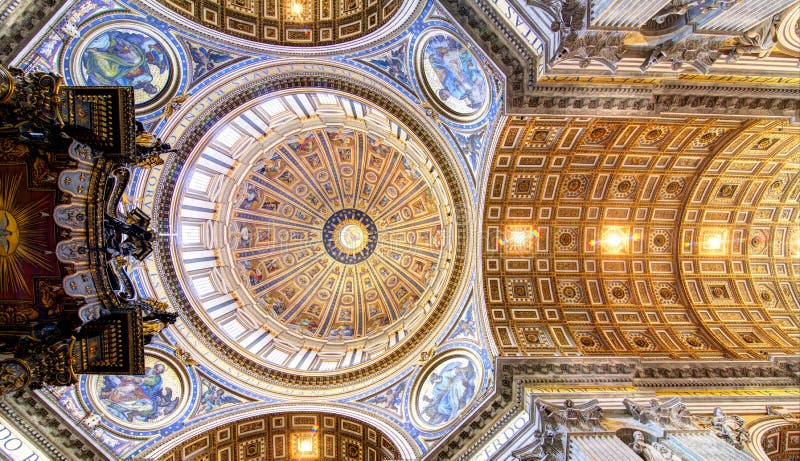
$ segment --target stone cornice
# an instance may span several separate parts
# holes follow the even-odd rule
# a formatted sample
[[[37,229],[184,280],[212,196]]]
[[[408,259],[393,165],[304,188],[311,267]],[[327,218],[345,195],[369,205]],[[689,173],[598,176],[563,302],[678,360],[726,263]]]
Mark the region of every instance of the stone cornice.
[[[528,93],[532,90],[537,76],[537,58],[529,46],[519,39],[517,33],[510,29],[502,18],[498,17],[495,9],[484,0],[472,0],[468,2],[461,0],[443,0],[442,5],[466,31],[475,42],[503,73],[506,77],[506,106],[508,111],[512,113],[521,108],[527,98]]]
[[[528,96],[523,107],[514,108],[522,114],[565,115],[585,115],[587,110],[600,116],[639,116],[652,117],[678,114],[687,115],[693,114],[706,116],[715,115],[767,118],[785,118],[793,120],[800,120],[800,89],[795,85],[777,85],[761,86],[753,84],[705,82],[685,82],[678,80],[656,82],[652,85],[630,84],[560,83],[548,82],[539,83]]]
[[[27,437],[55,460],[67,461],[80,459],[86,461],[106,459],[105,455],[100,451],[85,437],[60,415],[56,412],[36,394],[28,389],[14,396],[8,395],[0,404],[0,411]]]
[[[9,17],[3,19],[3,26],[0,38],[0,61],[9,64],[9,59],[17,55],[36,35],[63,5],[64,1],[46,0],[37,2],[19,2],[11,5],[12,9],[9,13]],[[0,11],[0,15],[6,12]]]
[[[693,361],[648,361],[636,358],[583,358],[497,358],[495,367],[497,371],[495,391],[481,406],[471,413],[449,437],[443,440],[426,455],[427,460],[444,460],[467,459],[520,411],[525,407],[525,387],[534,384],[549,384],[583,386],[631,386],[643,391],[659,389],[714,388],[730,389],[739,388],[787,387],[796,388],[800,382],[800,358],[778,358],[771,361],[737,361],[715,362]]]

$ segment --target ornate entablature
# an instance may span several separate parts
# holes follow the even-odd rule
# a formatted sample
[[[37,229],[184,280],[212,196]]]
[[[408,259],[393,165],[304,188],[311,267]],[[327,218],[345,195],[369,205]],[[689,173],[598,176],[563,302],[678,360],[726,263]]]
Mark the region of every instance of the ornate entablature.
[[[768,443],[765,435],[771,427],[779,428],[776,413],[791,418],[781,423],[790,426],[792,412],[798,411],[796,385],[799,368],[796,360],[721,364],[647,361],[620,358],[592,359],[545,359],[499,358],[497,364],[499,386],[496,393],[465,421],[448,442],[438,444],[427,455],[429,459],[460,460],[517,459],[521,460],[586,459],[603,458],[602,453],[615,453],[615,459],[650,460],[644,453],[653,449],[663,451],[662,446],[679,458],[752,460],[757,450],[753,445]],[[764,401],[772,401],[783,407],[765,411]],[[686,389],[686,383],[690,381],[700,388]],[[770,449],[778,451],[773,441]]]
[[[692,74],[731,76],[758,75],[777,79],[788,78],[785,90],[796,90],[796,71],[800,50],[796,27],[800,11],[792,1],[702,1],[668,2],[663,0],[619,2],[573,0],[533,2],[522,5],[511,2],[478,0],[467,4],[445,3],[451,13],[460,18],[477,43],[492,56],[508,78],[506,107],[510,113],[575,113],[589,109],[610,115],[632,113],[650,116],[672,112],[693,113],[696,107],[715,109],[744,106],[748,115],[797,117],[796,93],[787,104],[778,94],[754,96],[737,95],[738,86],[717,80],[718,88],[693,88],[678,80]],[[672,86],[683,98],[664,97]],[[603,85],[605,77],[617,77],[613,85]]]

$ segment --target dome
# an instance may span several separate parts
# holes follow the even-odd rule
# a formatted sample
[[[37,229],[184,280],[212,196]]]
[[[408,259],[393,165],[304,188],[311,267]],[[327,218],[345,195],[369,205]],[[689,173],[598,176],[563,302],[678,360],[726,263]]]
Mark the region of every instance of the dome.
[[[256,42],[295,47],[315,47],[351,42],[377,31],[395,19],[406,15],[415,5],[409,3],[405,4],[400,0],[350,1],[346,2],[329,0],[314,2],[307,0],[276,1],[263,3],[238,1],[224,3],[211,0],[193,0],[186,2],[176,2],[169,0],[148,0],[155,6],[168,9],[200,26],[234,37]]]
[[[197,145],[182,168],[174,194],[172,258],[183,290],[201,319],[224,343],[258,363],[282,369],[325,372],[362,365],[386,353],[420,330],[437,304],[437,296],[453,274],[452,260],[454,232],[452,197],[426,147],[386,112],[363,100],[333,91],[323,92],[301,90],[258,98],[218,122]]]

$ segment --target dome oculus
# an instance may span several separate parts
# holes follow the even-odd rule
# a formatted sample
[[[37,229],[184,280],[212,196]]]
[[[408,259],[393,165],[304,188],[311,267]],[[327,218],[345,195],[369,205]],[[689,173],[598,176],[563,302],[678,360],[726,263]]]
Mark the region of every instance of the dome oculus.
[[[370,217],[361,210],[353,209],[342,209],[332,214],[326,221],[322,231],[323,244],[328,254],[336,261],[346,264],[357,264],[364,261],[373,254],[378,242],[378,233],[376,225]]]

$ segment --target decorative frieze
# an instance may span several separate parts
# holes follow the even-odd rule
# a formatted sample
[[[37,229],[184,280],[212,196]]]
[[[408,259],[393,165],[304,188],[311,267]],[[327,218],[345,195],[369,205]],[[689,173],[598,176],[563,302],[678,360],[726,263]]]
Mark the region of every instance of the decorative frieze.
[[[664,80],[651,84],[612,84],[594,83],[590,78],[584,82],[566,83],[543,82],[537,85],[536,89],[528,94],[524,106],[516,109],[516,113],[551,115],[574,115],[585,114],[588,109],[599,115],[617,115],[645,117],[683,114],[736,116],[741,117],[772,117],[795,119],[800,118],[800,92],[795,85],[785,85],[764,86],[708,83],[698,84],[676,80]]]
[[[719,390],[718,401],[723,401],[735,388],[766,389],[795,389],[800,381],[789,369],[798,366],[800,360],[787,358],[779,361],[700,362],[646,361],[630,358],[560,358],[498,358],[495,367],[497,371],[495,393],[459,427],[452,431],[453,435],[437,444],[428,454],[428,460],[464,460],[477,456],[484,444],[492,440],[518,413],[527,409],[525,403],[527,390],[534,383],[549,383],[558,395],[568,395],[561,391],[570,387],[586,390],[582,395],[592,392],[596,395],[606,388],[617,390],[622,386],[633,386],[637,393],[660,392],[672,389],[678,392],[688,386]],[[627,419],[629,427],[651,428],[655,434],[672,434],[662,442],[673,452],[680,440],[693,440],[691,449],[728,454],[728,459],[751,460],[750,456],[738,450],[729,452],[723,447],[735,448],[725,443],[712,432],[705,418],[693,418],[680,399],[673,398],[663,402],[657,401],[653,418],[669,421],[666,427],[642,424],[634,418]],[[547,453],[546,447],[557,449],[556,429],[549,436],[544,421],[564,421],[568,411],[573,413],[574,429],[591,432],[598,437],[610,434],[606,421],[610,418],[619,420],[618,411],[598,413],[599,408],[608,404],[599,401],[597,411],[592,403],[567,405],[541,400],[545,405],[538,409],[536,403],[531,403],[530,412],[543,417],[531,417],[531,424],[542,424],[541,443],[526,446],[519,454],[531,454],[530,459],[538,459],[532,453]],[[615,423],[615,437],[620,437],[626,444],[632,442],[632,429],[619,432],[620,425]],[[737,396],[737,402],[747,398],[763,401],[764,395]],[[606,419],[589,417],[594,414],[604,414]],[[624,408],[621,396],[616,405]],[[732,458],[731,452],[742,456]],[[584,427],[577,423],[582,419]],[[554,441],[550,445],[548,436]]]

